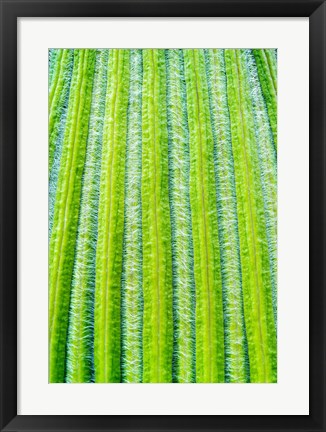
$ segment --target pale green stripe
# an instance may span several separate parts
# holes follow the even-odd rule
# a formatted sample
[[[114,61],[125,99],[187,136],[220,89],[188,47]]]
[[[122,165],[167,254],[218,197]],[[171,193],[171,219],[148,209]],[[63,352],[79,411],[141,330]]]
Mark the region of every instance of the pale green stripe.
[[[143,50],[143,64],[144,76],[143,81],[142,118],[143,126],[142,149],[142,217],[143,243],[143,281],[144,303],[143,354],[143,382],[172,382],[172,360],[173,338],[172,309],[172,261],[170,215],[168,195],[168,150],[166,104],[165,60],[163,50]]]
[[[79,50],[75,52],[75,68],[72,89],[69,105],[66,131],[63,146],[63,150],[54,215],[53,229],[49,249],[49,269],[50,289],[49,312],[49,332],[50,382],[63,382],[65,377],[66,342],[68,326],[68,318],[71,284],[79,209],[82,175],[85,157],[94,68],[95,54],[94,50]]]
[[[175,346],[174,352],[175,372],[174,380],[181,383],[194,382],[195,378],[195,302],[191,224],[191,218],[189,188],[189,171],[190,167],[189,154],[189,134],[187,124],[186,99],[186,90],[184,82],[183,50],[166,49],[167,71],[167,108],[169,132],[170,197],[172,232],[173,267],[174,291],[174,320],[175,326],[174,330]]]
[[[49,94],[50,92],[52,87],[53,79],[56,74],[56,69],[58,66],[59,62],[57,61],[58,59],[58,55],[61,50],[55,49],[49,49],[48,53],[49,63],[49,73],[48,78]]]
[[[63,84],[58,91],[56,102],[52,110],[53,121],[52,126],[49,130],[49,237],[51,236],[53,221],[57,187],[60,168],[60,164],[62,152],[62,148],[65,132],[65,128],[67,117],[69,101],[70,89],[72,78],[74,59],[74,50],[68,50],[62,61],[63,65],[61,72],[62,74]]]
[[[271,296],[269,301],[268,296],[271,285],[265,223],[264,206],[260,181],[260,177],[254,127],[250,103],[249,85],[245,75],[245,69],[243,65],[243,57],[239,50],[226,50],[225,55],[228,84],[228,100],[230,112],[232,136],[232,145],[234,160],[238,209],[238,215],[244,301],[244,307],[248,344],[251,382],[272,382],[276,381],[274,364],[275,356],[275,331],[272,312]]]
[[[142,124],[141,120],[142,112],[142,53],[140,49],[130,51],[130,73],[128,119],[125,190],[125,224],[123,258],[122,302],[121,306],[122,322],[122,382],[142,382],[142,315],[143,311],[142,278],[142,254],[141,181],[142,169],[141,165],[142,153]]]
[[[255,58],[257,66],[260,83],[267,108],[272,131],[275,148],[277,151],[277,80],[275,77],[273,80],[273,69],[270,69],[268,59],[266,56],[265,50],[261,49],[254,49],[253,51]],[[274,70],[274,75],[276,73]]]
[[[267,60],[269,72],[271,76],[273,82],[273,86],[275,90],[276,95],[277,93],[277,61],[276,54],[274,49],[264,49],[264,52]]]
[[[188,118],[190,137],[190,200],[191,204],[194,254],[194,267],[196,287],[196,382],[224,382],[224,336],[222,290],[216,203],[216,194],[213,151],[214,147],[210,122],[208,92],[205,76],[205,70],[203,50],[184,50],[187,93]]]
[[[250,157],[252,161],[252,175],[255,187],[254,191],[256,202],[257,228],[257,240],[259,243],[262,274],[262,284],[261,289],[263,304],[262,310],[264,317],[262,321],[265,326],[263,334],[265,335],[266,363],[268,375],[267,382],[276,382],[277,378],[276,334],[273,306],[273,282],[270,265],[271,258],[270,253],[272,252],[269,248],[267,232],[266,228],[271,221],[268,219],[270,215],[265,212],[264,192],[260,172],[260,168],[259,149],[263,152],[268,150],[263,148],[262,135],[260,131],[255,129],[255,125],[251,100],[251,92],[249,83],[252,79],[252,76],[248,76],[246,61],[245,50],[237,50],[237,60],[239,67],[239,75],[243,84],[241,89],[245,103],[246,119],[251,136]],[[271,187],[275,194],[271,191],[271,205],[276,211],[276,186],[272,179]],[[268,164],[273,165],[273,159],[269,159]]]
[[[272,132],[269,123],[268,115],[261,90],[255,61],[251,50],[246,50],[244,53],[246,61],[247,72],[249,77],[250,92],[253,110],[257,149],[259,157],[259,163],[264,203],[267,237],[271,271],[274,319],[275,323],[277,322],[277,158],[273,142]]]
[[[49,109],[51,108],[53,99],[55,95],[57,88],[57,86],[61,72],[64,61],[62,62],[63,53],[69,50],[58,49],[54,51],[56,52],[56,53],[54,57],[54,61],[50,63],[50,79],[51,79],[49,87]]]
[[[224,56],[224,50],[216,49],[212,50],[206,50],[205,55],[207,63],[207,72],[209,87],[212,125],[214,140],[214,148],[215,170],[217,189],[217,199],[221,260],[224,301],[225,343],[225,369],[227,382],[247,382],[249,378],[246,335],[244,322],[239,239],[238,230],[234,169],[232,151],[230,119],[227,100],[225,63]]]
[[[105,101],[107,81],[108,50],[98,50],[96,60],[89,128],[86,158],[83,176],[82,192],[79,213],[80,211],[73,276],[71,284],[72,289],[69,318],[69,329],[67,349],[67,366],[66,381],[74,383],[92,382],[94,378],[93,351],[94,337],[93,333],[95,274],[95,261],[97,237],[97,223],[101,154],[103,125],[105,109]]]
[[[108,86],[103,137],[98,226],[98,237],[96,255],[95,325],[94,344],[95,382],[120,382],[121,378],[120,360],[121,352],[121,327],[120,311],[121,303],[120,299],[122,267],[123,233],[124,221],[124,195],[127,116],[129,77],[129,50],[115,50],[110,50],[108,72],[112,79],[108,80]]]
[[[68,50],[66,49],[59,52],[57,60],[58,66],[49,95],[49,169],[49,173],[51,172],[53,164],[58,138],[60,131],[63,127],[63,113],[67,104],[67,93],[69,93],[70,82],[72,70],[73,56],[73,50]]]

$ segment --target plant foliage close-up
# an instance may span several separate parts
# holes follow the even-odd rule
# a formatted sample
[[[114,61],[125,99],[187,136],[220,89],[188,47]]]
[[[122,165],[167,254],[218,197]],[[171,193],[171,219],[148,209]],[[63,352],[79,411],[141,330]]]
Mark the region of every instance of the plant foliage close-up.
[[[277,49],[49,49],[49,383],[277,383]]]

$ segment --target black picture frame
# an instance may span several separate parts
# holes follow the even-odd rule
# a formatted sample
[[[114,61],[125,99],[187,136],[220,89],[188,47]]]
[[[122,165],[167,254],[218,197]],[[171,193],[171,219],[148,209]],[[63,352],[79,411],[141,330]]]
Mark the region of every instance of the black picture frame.
[[[75,0],[64,1],[42,0],[0,0],[1,14],[1,86],[0,129],[1,135],[0,154],[0,272],[1,342],[0,425],[1,431],[112,431],[119,430],[170,431],[174,430],[191,431],[201,430],[236,431],[326,431],[325,370],[325,252],[325,168],[325,84],[326,3],[319,0],[182,0]],[[124,17],[236,17],[309,17],[309,26],[310,120],[309,146],[310,238],[310,377],[309,393],[310,414],[306,416],[292,415],[263,416],[259,415],[236,416],[107,416],[17,415],[17,119],[17,17],[99,17],[103,16]]]

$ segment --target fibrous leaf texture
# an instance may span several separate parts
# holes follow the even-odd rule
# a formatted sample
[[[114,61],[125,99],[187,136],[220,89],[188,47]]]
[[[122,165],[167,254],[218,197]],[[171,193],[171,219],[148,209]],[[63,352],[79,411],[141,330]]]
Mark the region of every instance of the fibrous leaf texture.
[[[268,49],[50,49],[49,54],[49,382],[57,383],[277,383],[277,50]]]

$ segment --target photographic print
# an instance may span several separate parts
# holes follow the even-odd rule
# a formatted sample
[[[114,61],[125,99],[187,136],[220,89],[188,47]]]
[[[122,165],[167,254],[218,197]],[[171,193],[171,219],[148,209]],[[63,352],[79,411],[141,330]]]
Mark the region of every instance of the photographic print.
[[[49,49],[49,383],[277,383],[277,49],[56,49]]]

